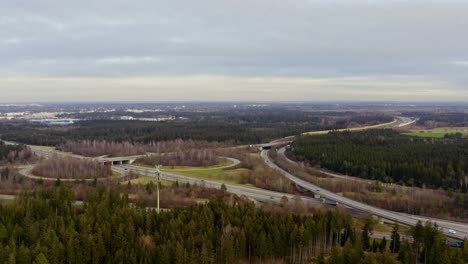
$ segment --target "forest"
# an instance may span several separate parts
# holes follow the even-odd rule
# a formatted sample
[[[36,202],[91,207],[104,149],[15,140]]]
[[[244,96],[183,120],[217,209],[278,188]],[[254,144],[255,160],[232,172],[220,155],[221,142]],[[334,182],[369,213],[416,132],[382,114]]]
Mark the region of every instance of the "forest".
[[[57,149],[59,150],[89,157],[94,157],[106,155],[112,157],[139,155],[146,154],[147,152],[154,153],[174,153],[196,150],[222,148],[233,146],[225,142],[215,142],[175,139],[177,140],[173,140],[154,142],[150,142],[145,144],[137,143],[132,143],[127,141],[121,142],[112,142],[104,140],[103,141],[93,140],[87,140],[76,142],[69,141],[58,146]]]
[[[393,182],[412,186],[450,189],[466,193],[468,189],[468,140],[459,138],[425,139],[402,135],[395,131],[387,129],[369,130],[357,132],[332,132],[325,135],[299,137],[292,146],[294,154],[300,157],[324,168],[344,174],[355,176],[367,179],[373,179],[388,183]]]
[[[31,150],[27,147],[23,145],[8,145],[6,144],[2,141],[0,141],[0,165],[8,163],[21,162],[25,162],[32,159],[33,158],[33,154]]]
[[[266,263],[270,262],[281,263],[423,263],[466,263],[468,259],[468,249],[450,249],[440,231],[430,224],[419,224],[409,231],[414,238],[412,242],[402,239],[395,225],[390,242],[369,239],[373,226],[371,221],[367,221],[362,230],[355,227],[350,216],[339,211],[331,212],[318,212],[312,215],[300,215],[272,212],[256,207],[252,203],[239,201],[232,203],[217,199],[185,209],[175,209],[158,214],[153,210],[139,210],[129,204],[127,195],[123,195],[116,189],[106,189],[102,187],[88,193],[82,206],[74,205],[75,196],[64,186],[22,193],[14,203],[5,205],[0,204],[0,263],[193,263]]]
[[[417,121],[417,125],[427,128],[446,127],[461,127],[468,126],[468,113],[462,112],[463,111],[457,112],[430,112],[428,111],[424,112],[416,111],[414,112],[405,112],[401,115],[412,117],[416,116],[420,119]]]
[[[163,155],[146,155],[135,162],[153,166],[159,164],[165,166],[187,166],[194,167],[211,166],[219,164],[220,160],[216,154],[214,150],[206,149],[194,149],[190,150],[170,153]]]
[[[392,117],[381,115],[370,115],[356,116],[352,113],[342,117],[324,116],[318,116],[311,113],[295,111],[292,116],[288,116],[283,112],[279,111],[274,113],[266,112],[257,116],[253,113],[248,114],[243,112],[232,115],[224,112],[220,114],[206,113],[191,113],[190,118],[164,122],[124,121],[120,120],[89,120],[81,121],[72,126],[65,127],[40,124],[33,124],[25,122],[0,122],[0,136],[7,140],[36,145],[58,146],[70,141],[77,142],[88,140],[115,142],[147,143],[180,139],[215,142],[230,142],[234,144],[254,144],[268,142],[275,139],[298,134],[309,131],[334,129],[367,124],[372,124],[391,121]]]
[[[34,175],[52,178],[77,179],[88,179],[103,178],[112,176],[112,171],[110,167],[93,160],[72,158],[73,157],[52,157],[52,158],[41,160],[36,164],[32,170],[32,172]]]

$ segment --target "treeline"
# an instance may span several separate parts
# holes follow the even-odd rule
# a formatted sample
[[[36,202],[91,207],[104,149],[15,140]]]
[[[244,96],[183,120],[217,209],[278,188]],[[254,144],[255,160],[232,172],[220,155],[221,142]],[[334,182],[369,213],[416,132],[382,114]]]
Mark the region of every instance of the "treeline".
[[[62,151],[69,152],[80,155],[90,157],[94,157],[106,155],[112,157],[119,157],[145,154],[146,152],[142,146],[138,146],[133,144],[129,142],[119,142],[97,141],[85,140],[80,142],[73,142],[69,141],[57,147],[57,149]]]
[[[23,145],[8,145],[6,144],[2,141],[0,141],[0,164],[19,162],[25,162],[32,159],[33,158],[33,154],[30,148],[27,147]]]
[[[185,153],[186,151],[206,149],[210,149],[227,147],[232,145],[225,142],[215,142],[188,140],[177,139],[173,140],[156,142],[150,142],[146,144],[126,142],[128,141],[120,142],[114,142],[103,140],[104,141],[92,140],[87,140],[76,142],[69,141],[57,147],[58,149],[66,152],[70,152],[81,155],[91,157],[101,156],[105,155],[113,157],[123,156],[140,155],[144,154],[148,152],[155,153],[177,153],[175,152]]]
[[[52,178],[77,179],[91,179],[108,177],[112,176],[112,171],[110,167],[89,159],[80,159],[69,157],[54,157],[39,161],[34,167],[32,171],[34,175]]]
[[[191,166],[195,167],[208,166],[219,164],[220,160],[216,154],[214,150],[208,149],[191,149],[191,150],[169,153],[162,155],[155,154],[151,155],[147,155],[141,158],[136,161],[138,163],[142,163],[148,165],[153,165],[176,166]]]
[[[413,116],[417,116],[419,119],[416,124],[428,128],[444,127],[448,126],[461,127],[468,126],[468,113],[461,112],[445,112],[441,113],[427,112],[406,112],[401,115],[412,117]]]
[[[0,134],[3,139],[36,145],[58,146],[69,141],[79,142],[85,140],[91,140],[115,142],[136,142],[145,144],[153,142],[174,140],[178,139],[217,142],[231,142],[231,144],[254,144],[268,142],[272,140],[305,132],[312,131],[344,128],[359,121],[365,124],[391,120],[391,117],[379,115],[367,115],[356,119],[355,113],[338,117],[319,115],[313,113],[293,111],[297,113],[292,116],[285,114],[290,112],[284,110],[271,113],[264,111],[258,116],[242,112],[232,115],[224,113],[219,115],[210,112],[204,113],[192,113],[188,119],[164,122],[125,121],[119,120],[94,120],[80,121],[72,126],[62,127],[16,122],[0,122]]]
[[[102,188],[88,194],[82,207],[75,207],[73,194],[64,187],[22,194],[12,205],[0,206],[0,262],[5,263],[225,263],[282,261],[292,263],[398,263],[397,258],[404,263],[465,263],[468,259],[468,250],[450,250],[439,231],[431,227],[418,226],[413,230],[414,244],[400,239],[398,232],[394,232],[394,243],[380,243],[374,248],[368,239],[373,226],[366,224],[363,231],[356,229],[350,216],[338,212],[319,212],[312,216],[304,216],[274,213],[257,208],[253,204],[242,202],[230,205],[218,200],[185,209],[176,209],[158,214],[154,211],[136,210],[128,203],[128,198],[115,190],[106,191]]]
[[[296,189],[294,185],[279,172],[268,167],[262,166],[257,166],[241,173],[241,184],[250,184],[256,187],[263,189],[270,190],[287,193],[295,193]]]
[[[392,130],[371,130],[356,132],[332,132],[325,135],[299,137],[293,145],[293,151],[296,155],[301,156],[312,163],[339,173],[386,182],[392,182],[421,187],[441,188],[467,192],[468,188],[468,141],[464,139],[433,139],[415,138],[402,135]]]
[[[437,218],[455,220],[461,222],[468,222],[468,193],[456,193],[439,189],[431,189],[405,186],[393,184],[384,184],[376,180],[370,184],[369,180],[365,180],[358,178],[341,178],[331,177],[321,172],[315,168],[300,162],[296,164],[291,163],[274,154],[276,152],[270,152],[270,157],[272,157],[277,165],[304,180],[335,193],[342,193],[345,197],[377,207],[384,209],[418,215],[422,215]]]

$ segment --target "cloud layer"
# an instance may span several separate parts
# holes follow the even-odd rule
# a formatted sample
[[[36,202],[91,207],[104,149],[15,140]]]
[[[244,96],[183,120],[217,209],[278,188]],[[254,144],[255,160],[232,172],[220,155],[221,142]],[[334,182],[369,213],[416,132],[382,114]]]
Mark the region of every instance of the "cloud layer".
[[[122,0],[80,1],[18,1],[3,1],[0,13],[0,85],[3,95],[1,101],[36,101],[85,100],[90,97],[79,95],[89,90],[94,91],[96,100],[148,100],[148,96],[158,95],[159,100],[278,100],[397,100],[412,101],[425,100],[468,101],[468,33],[468,3],[460,1],[310,1],[303,0],[281,1],[272,0],[225,1],[126,1]],[[112,97],[104,96],[120,88]]]

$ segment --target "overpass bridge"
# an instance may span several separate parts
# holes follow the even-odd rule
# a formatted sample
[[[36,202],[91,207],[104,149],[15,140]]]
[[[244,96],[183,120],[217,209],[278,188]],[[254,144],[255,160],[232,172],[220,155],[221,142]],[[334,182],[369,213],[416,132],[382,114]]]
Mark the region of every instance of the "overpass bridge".
[[[47,157],[53,156],[64,157],[69,157],[81,159],[87,159],[94,160],[106,165],[112,166],[132,164],[139,158],[146,156],[144,155],[125,156],[121,157],[110,157],[106,156],[96,157],[87,157],[74,154],[66,152],[62,152],[54,150],[50,150],[39,147],[33,146],[29,146],[32,152],[37,155]]]
[[[93,158],[95,159],[99,162],[109,166],[126,165],[133,164],[136,160],[145,156],[146,155],[133,155],[135,156],[116,157],[105,157]]]

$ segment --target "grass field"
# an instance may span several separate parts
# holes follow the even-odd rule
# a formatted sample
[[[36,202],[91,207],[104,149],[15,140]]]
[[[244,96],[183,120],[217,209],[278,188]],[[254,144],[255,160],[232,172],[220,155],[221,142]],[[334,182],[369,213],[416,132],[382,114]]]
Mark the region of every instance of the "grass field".
[[[240,184],[241,182],[243,172],[248,171],[247,169],[239,169],[227,170],[219,169],[213,168],[215,169],[203,170],[186,170],[168,169],[162,170],[169,173],[196,178],[215,181],[224,183],[233,184]]]
[[[112,171],[112,176],[108,177],[104,177],[107,178],[117,178],[123,175],[121,173],[116,171]],[[27,174],[31,176],[47,178],[54,178],[52,177],[47,177],[39,175],[35,175],[32,171],[32,169],[27,171]],[[91,179],[89,178],[84,178],[86,179],[78,178],[77,178],[73,180],[80,180]],[[62,178],[63,181],[63,179],[68,180],[73,178]],[[55,177],[54,179],[56,179]]]
[[[204,170],[210,169],[214,169],[227,166],[232,165],[232,161],[229,160],[224,158],[220,158],[220,162],[217,164],[210,166],[199,167],[181,166],[162,166],[163,171],[164,170],[169,170],[167,169],[174,170],[193,170],[206,169]]]
[[[161,169],[164,170],[199,170],[204,169],[202,170],[207,170],[225,167],[231,165],[232,161],[229,160],[224,158],[220,158],[220,162],[217,164],[210,166],[199,167],[181,166],[162,166]],[[146,164],[140,163],[139,162],[134,164],[143,167],[145,167],[154,169],[154,167],[155,166]]]
[[[361,127],[347,128],[332,130],[328,130],[314,131],[302,133],[301,135],[320,135],[327,134],[332,131],[340,132],[347,131],[358,131],[372,129],[384,128],[396,123],[397,121],[398,120],[393,120],[393,121],[381,124],[366,126]],[[281,142],[287,140],[292,140],[296,137],[294,136],[291,136],[273,141],[274,142]]]
[[[49,151],[56,151],[56,148],[55,147],[45,146],[33,145],[29,145],[30,147],[42,150]]]
[[[462,133],[465,137],[468,136],[468,127],[440,127],[442,128],[438,128],[427,130],[416,130],[408,132],[403,133],[404,135],[420,137],[433,138],[443,138],[446,134],[455,133]]]
[[[6,205],[10,205],[14,203],[16,201],[12,200],[0,200],[0,204],[6,206]]]
[[[156,182],[154,177],[145,176],[141,176],[141,177],[134,179],[130,180],[131,184],[134,185],[145,185],[151,182],[156,183]],[[173,182],[164,180],[161,180],[161,185],[164,186],[169,186],[173,184]],[[124,181],[119,184],[126,185],[127,185],[129,181]]]

